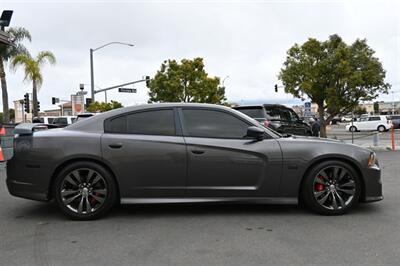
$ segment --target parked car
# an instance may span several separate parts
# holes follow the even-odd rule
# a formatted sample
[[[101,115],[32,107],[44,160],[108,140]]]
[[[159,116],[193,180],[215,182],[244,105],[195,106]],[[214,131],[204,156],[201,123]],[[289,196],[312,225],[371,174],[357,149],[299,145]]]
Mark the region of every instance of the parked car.
[[[83,114],[78,114],[76,118],[75,122],[81,121],[85,119],[93,116],[97,114],[95,113],[81,113]]]
[[[41,123],[49,125],[47,124],[53,124],[53,122],[56,117],[52,116],[44,116],[40,117],[35,117],[32,119],[32,123]]]
[[[399,129],[400,127],[400,115],[392,115],[388,118],[392,121],[393,126],[395,129]]]
[[[350,121],[355,121],[354,117],[350,116],[345,116],[341,118],[341,122],[343,123],[352,122]]]
[[[312,135],[312,131],[310,125],[302,121],[298,116],[292,109],[282,105],[274,104],[265,104],[261,105],[239,106],[233,108],[255,119],[260,122],[265,126],[270,128],[280,133],[285,134],[305,135],[310,136]]]
[[[59,116],[61,117],[57,117],[53,120],[53,124],[58,126],[59,127],[65,127],[74,123],[76,119],[76,117],[74,116]]]
[[[387,119],[387,117],[383,115],[378,115],[380,116],[372,116],[362,117],[357,121],[350,123],[346,125],[346,130],[351,131],[349,132],[362,131],[372,131],[376,130],[380,132],[383,132],[388,130],[392,127],[392,123],[391,121]]]
[[[317,213],[329,215],[344,214],[360,201],[367,202],[382,200],[382,186],[379,164],[374,153],[370,150],[333,140],[276,134],[241,112],[222,106],[206,104],[171,103],[134,106],[109,111],[58,130],[34,131],[35,124],[21,124],[15,128],[14,155],[7,163],[7,187],[12,195],[35,200],[48,201],[53,199],[60,210],[70,218],[85,220],[98,218],[106,213],[118,202],[124,203],[233,202],[241,201],[269,203],[296,204],[300,201]]]
[[[336,125],[341,122],[341,118],[339,117],[335,117],[331,120],[330,124],[332,125]]]

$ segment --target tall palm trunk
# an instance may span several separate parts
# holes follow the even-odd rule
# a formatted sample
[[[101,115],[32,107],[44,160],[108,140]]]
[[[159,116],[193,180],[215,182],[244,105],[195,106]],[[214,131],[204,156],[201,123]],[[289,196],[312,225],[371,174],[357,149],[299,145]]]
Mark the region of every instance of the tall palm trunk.
[[[37,100],[37,86],[36,81],[34,78],[32,82],[33,87],[32,94],[32,103],[33,117],[38,117]]]
[[[5,123],[9,123],[10,117],[9,113],[8,96],[6,79],[6,75],[5,73],[3,60],[0,57],[0,74],[2,93],[3,112],[3,122]]]

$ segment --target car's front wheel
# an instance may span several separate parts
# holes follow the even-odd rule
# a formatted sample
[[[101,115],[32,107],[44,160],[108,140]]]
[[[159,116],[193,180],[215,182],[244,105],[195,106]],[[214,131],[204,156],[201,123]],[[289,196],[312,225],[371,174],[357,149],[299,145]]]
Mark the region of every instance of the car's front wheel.
[[[69,218],[79,220],[90,220],[99,218],[111,209],[117,200],[117,190],[115,182],[111,174],[104,167],[92,162],[75,162],[65,167],[56,177],[53,187],[53,193],[56,203],[62,212]]]
[[[343,214],[353,207],[358,202],[361,191],[361,181],[356,171],[349,164],[339,161],[326,161],[317,165],[310,170],[304,180],[301,195],[303,202],[313,211],[325,215],[338,215]]]

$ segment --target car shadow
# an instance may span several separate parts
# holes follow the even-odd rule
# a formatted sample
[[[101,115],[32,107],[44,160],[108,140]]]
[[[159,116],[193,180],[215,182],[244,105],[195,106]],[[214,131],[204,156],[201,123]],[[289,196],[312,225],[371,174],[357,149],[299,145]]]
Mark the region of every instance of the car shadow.
[[[180,203],[178,204],[141,204],[121,205],[115,206],[113,210],[107,215],[103,219],[139,218],[172,217],[222,216],[256,216],[295,217],[317,215],[304,208],[297,205],[272,205],[260,204],[238,203]],[[13,211],[14,219],[30,219],[49,222],[55,221],[66,220],[65,216],[60,212],[54,202],[45,203],[37,202],[32,202],[32,204],[24,204]],[[358,204],[346,215],[375,215],[381,212],[381,207],[377,204]]]

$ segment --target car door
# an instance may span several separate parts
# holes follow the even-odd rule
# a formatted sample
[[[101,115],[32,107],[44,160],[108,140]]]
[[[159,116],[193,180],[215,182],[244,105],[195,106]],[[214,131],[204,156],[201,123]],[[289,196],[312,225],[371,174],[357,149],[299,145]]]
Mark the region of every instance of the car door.
[[[357,127],[358,130],[367,130],[369,126],[368,124],[369,122],[369,118],[367,117],[363,118],[361,118],[360,121],[356,122],[353,122],[353,125]],[[351,125],[351,122],[350,123]]]
[[[175,111],[172,109],[152,109],[116,116],[105,121],[105,129],[102,138],[102,151],[104,160],[113,168],[119,183],[121,196],[123,198],[136,197],[150,197],[181,196],[185,193],[186,171],[186,149],[183,137],[181,135],[175,122]]]
[[[203,196],[222,197],[273,196],[279,184],[281,175],[281,152],[278,142],[271,137],[260,141],[245,138],[248,126],[255,126],[242,118],[231,113],[219,110],[203,108],[181,108],[180,112],[188,155],[188,174],[187,187],[188,195],[195,196]]]
[[[378,117],[370,117],[369,119],[368,130],[377,130],[378,126],[382,125],[383,124],[385,126],[383,122],[382,124],[381,117],[377,116]]]

